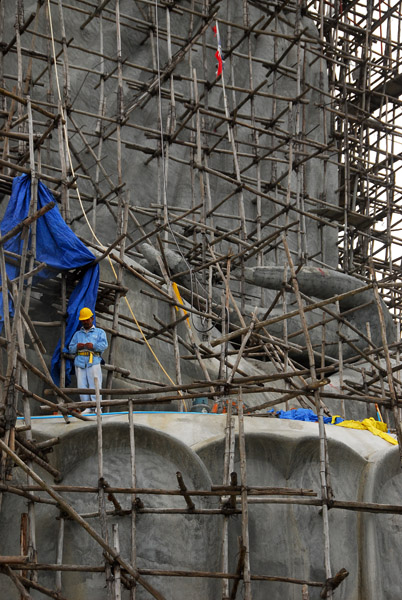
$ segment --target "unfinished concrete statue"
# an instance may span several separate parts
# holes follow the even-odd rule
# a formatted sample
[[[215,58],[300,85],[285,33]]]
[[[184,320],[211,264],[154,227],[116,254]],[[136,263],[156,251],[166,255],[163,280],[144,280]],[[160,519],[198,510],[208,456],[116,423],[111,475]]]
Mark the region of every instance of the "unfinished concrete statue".
[[[402,585],[394,557],[400,554],[401,439],[399,392],[399,262],[392,259],[397,230],[392,214],[398,197],[386,147],[394,147],[399,128],[389,124],[375,149],[365,149],[392,115],[383,105],[397,92],[385,87],[396,63],[396,32],[383,39],[378,8],[361,3],[204,0],[3,1],[0,54],[1,139],[0,210],[4,216],[17,178],[29,176],[29,214],[18,226],[19,252],[11,252],[3,225],[0,240],[3,319],[0,425],[1,470],[0,495],[0,598],[108,599],[285,599],[395,600]],[[81,414],[77,379],[69,379],[69,304],[90,265],[99,265],[99,285],[93,304],[82,302],[108,337],[102,389],[90,391]],[[39,221],[56,210],[93,257],[76,268],[51,269],[38,252]],[[38,181],[50,190],[58,207],[37,213]],[[345,420],[387,422],[371,432],[346,427]],[[49,372],[58,339],[60,368],[57,381]],[[315,423],[291,419],[298,407],[305,409]],[[402,19],[389,7],[388,32],[394,25]]]

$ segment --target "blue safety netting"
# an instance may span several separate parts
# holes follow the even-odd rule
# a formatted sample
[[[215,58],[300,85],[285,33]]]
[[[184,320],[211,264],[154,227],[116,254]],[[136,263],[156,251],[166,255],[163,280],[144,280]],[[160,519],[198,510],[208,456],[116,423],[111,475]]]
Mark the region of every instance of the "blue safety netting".
[[[79,324],[78,317],[80,308],[86,306],[94,312],[98,290],[99,278],[99,265],[92,265],[95,257],[64,222],[57,205],[37,220],[37,231],[35,256],[38,261],[46,263],[49,268],[38,273],[36,277],[47,277],[61,271],[69,271],[75,269],[84,269],[84,273],[77,284],[70,297],[67,308],[67,316],[65,339],[65,347],[68,345]],[[1,235],[3,236],[28,216],[29,207],[31,199],[31,181],[29,175],[23,175],[13,180],[12,193],[1,224]],[[50,191],[43,183],[38,181],[37,211],[55,199]],[[52,356],[51,373],[55,383],[59,385],[60,367],[60,340]],[[4,249],[20,255],[23,247],[22,231],[4,244]],[[18,266],[7,264],[6,268],[9,279],[13,279],[18,276],[19,270]],[[71,361],[66,360],[66,384],[69,385],[72,366]],[[3,326],[4,312],[2,295],[0,293],[0,332]],[[10,301],[10,314],[13,314],[13,307]],[[32,241],[29,237],[29,248]]]

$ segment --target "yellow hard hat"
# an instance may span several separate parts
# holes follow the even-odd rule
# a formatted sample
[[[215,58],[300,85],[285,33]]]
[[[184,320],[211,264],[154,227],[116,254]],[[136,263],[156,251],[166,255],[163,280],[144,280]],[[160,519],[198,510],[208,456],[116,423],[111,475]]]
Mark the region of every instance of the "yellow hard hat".
[[[93,316],[93,312],[89,308],[85,307],[81,309],[79,315],[79,321],[84,321],[92,317]]]

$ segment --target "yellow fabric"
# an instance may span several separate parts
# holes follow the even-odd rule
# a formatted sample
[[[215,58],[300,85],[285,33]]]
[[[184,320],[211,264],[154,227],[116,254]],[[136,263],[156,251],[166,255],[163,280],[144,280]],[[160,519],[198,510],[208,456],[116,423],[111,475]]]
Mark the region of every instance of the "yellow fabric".
[[[377,421],[372,417],[371,418],[367,418],[362,421],[348,420],[336,424],[337,426],[355,429],[364,430],[368,430],[373,434],[380,437],[386,441],[396,446],[399,443],[394,438],[387,433],[388,428],[386,423]],[[335,415],[332,420],[332,423],[336,417]]]
[[[172,287],[175,294],[179,303],[184,306],[184,304],[179,291],[177,284],[174,282],[172,282]],[[182,309],[184,314],[187,314],[187,312],[183,307]],[[178,312],[179,309],[176,305],[175,307]]]

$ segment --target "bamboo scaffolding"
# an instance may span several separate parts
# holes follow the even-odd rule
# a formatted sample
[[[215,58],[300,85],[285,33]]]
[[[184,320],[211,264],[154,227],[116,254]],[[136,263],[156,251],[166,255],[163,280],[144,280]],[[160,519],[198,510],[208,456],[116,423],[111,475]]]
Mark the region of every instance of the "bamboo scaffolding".
[[[400,207],[402,189],[398,182],[402,115],[399,78],[401,14],[399,4],[385,9],[370,5],[314,2],[302,6],[285,0],[268,11],[253,2],[254,23],[250,17],[250,2],[242,1],[243,15],[236,23],[230,5],[224,19],[220,2],[186,3],[138,0],[124,13],[119,2],[48,2],[58,15],[58,32],[40,30],[46,4],[41,0],[25,20],[22,1],[16,3],[15,29],[4,30],[4,3],[0,3],[0,119],[0,192],[9,195],[14,174],[30,174],[34,199],[38,179],[46,181],[61,204],[62,215],[73,228],[84,221],[76,200],[83,200],[93,230],[84,243],[100,252],[95,262],[117,265],[117,278],[101,284],[96,313],[111,339],[105,389],[85,390],[96,395],[96,402],[78,403],[72,397],[83,390],[65,386],[63,353],[60,386],[53,384],[38,327],[57,327],[64,347],[66,306],[70,290],[69,274],[55,279],[54,303],[60,320],[37,321],[31,303],[45,288],[33,278],[45,265],[36,263],[34,222],[55,204],[35,212],[0,239],[0,269],[5,330],[0,345],[4,365],[0,403],[1,495],[14,494],[28,501],[29,518],[21,528],[21,556],[0,556],[1,568],[22,598],[31,598],[30,591],[63,600],[63,572],[101,573],[106,578],[109,598],[119,600],[125,587],[134,600],[138,583],[156,598],[163,598],[143,577],[195,577],[222,580],[222,599],[237,598],[243,581],[245,598],[251,598],[252,582],[261,581],[301,586],[304,599],[310,586],[321,588],[321,597],[330,597],[345,575],[342,571],[331,577],[329,510],[401,515],[401,506],[334,499],[329,479],[331,464],[322,416],[326,400],[340,400],[345,416],[352,401],[364,408],[387,410],[401,447],[399,342],[387,339],[380,293],[397,324],[401,324]],[[137,488],[134,410],[139,405],[180,404],[187,407],[200,395],[226,409],[223,483],[208,490],[191,490],[178,471],[178,489]],[[320,491],[281,488],[247,485],[246,427],[251,418],[269,418],[266,408],[292,402],[314,407],[319,417]],[[253,547],[248,537],[249,512],[255,504],[320,508],[323,520],[326,582],[255,574],[248,560]],[[138,569],[137,517],[180,515],[220,519],[222,526],[221,571]],[[66,426],[71,414],[85,421],[76,408],[96,407],[98,486],[48,485],[33,471],[38,465],[58,480],[63,475],[46,456],[54,441],[33,443],[30,405],[63,414]],[[338,252],[343,271],[361,280],[361,288],[318,301],[299,291],[296,265],[334,263],[324,250],[326,231],[339,231]],[[130,487],[110,487],[104,479],[102,409],[127,409],[130,440]],[[177,386],[118,365],[117,345],[145,350],[140,327],[148,340],[172,352]],[[64,528],[69,518],[85,529],[105,553],[104,565],[63,565]],[[127,193],[123,154],[126,150],[144,156],[145,167],[157,171],[159,195],[146,207]],[[59,519],[56,563],[37,563],[35,506],[46,503]],[[341,312],[339,302],[370,288],[377,308],[382,341],[372,342],[371,334],[352,325],[353,311]],[[254,291],[245,285],[244,266],[282,264],[285,253],[291,274],[274,298],[262,289]],[[123,273],[135,277],[144,298],[169,310],[170,318],[157,313],[150,324],[121,313],[120,299],[132,293],[123,284]],[[334,167],[339,174],[339,207],[332,204],[326,187],[309,195],[307,180],[319,161],[326,177]],[[168,175],[176,168],[187,172],[191,186],[189,205],[176,207],[170,196]],[[224,78],[211,80],[210,60],[216,50],[209,28],[215,20],[223,34]],[[97,495],[98,509],[80,516],[59,492]],[[124,36],[140,36],[152,56],[150,64],[124,56]],[[153,275],[134,266],[145,242],[160,250],[159,270]],[[72,82],[75,77],[92,80],[97,94],[94,111],[83,108]],[[242,529],[237,564],[229,571],[229,536],[233,515],[241,515]],[[70,35],[69,14],[79,17],[81,31],[99,31],[99,43],[89,47]],[[130,561],[120,557],[119,520],[125,514],[131,519]],[[182,497],[183,507],[156,507],[139,499],[143,495]],[[308,130],[309,94],[315,91],[322,136]],[[276,372],[266,375],[248,375],[242,364],[249,359],[269,362]],[[101,209],[109,211],[110,239],[105,245],[96,237]],[[22,231],[23,246],[20,256],[4,252],[4,244]],[[188,268],[171,273],[167,256],[171,250],[183,256]],[[27,484],[9,484],[12,460],[27,474]],[[273,60],[254,54],[255,41],[270,40]],[[103,24],[115,30],[116,51],[105,51]],[[47,570],[56,574],[54,590],[37,583],[37,573]],[[185,369],[196,361],[203,381],[183,382]],[[320,242],[309,257],[309,221],[315,224]],[[62,97],[53,97],[53,68],[62,72]],[[317,24],[318,36],[313,38],[302,25],[302,11]],[[241,483],[234,471],[237,409]],[[219,498],[220,508],[199,508],[197,498]],[[17,280],[8,281],[5,264],[13,262],[20,268]],[[319,62],[319,83],[308,81],[308,68]],[[244,310],[246,305],[264,307],[264,319]],[[186,312],[172,291],[172,281],[178,281]],[[89,526],[85,519],[100,518],[102,536]],[[189,23],[187,36],[176,30],[175,18]],[[282,324],[282,340],[271,335],[267,327]],[[326,387],[333,373],[339,373],[339,390]],[[200,333],[190,326],[190,319],[209,323]],[[143,110],[159,112],[155,120],[142,121]],[[304,314],[315,310],[318,321],[307,325]],[[107,542],[109,518],[113,517],[113,541]],[[219,363],[219,376],[210,374],[209,362]],[[293,95],[280,86],[284,77],[292,84]],[[183,283],[186,277],[196,284],[190,293]],[[14,320],[7,312],[12,298],[16,310]],[[301,320],[301,328],[290,329],[293,317]],[[332,326],[337,329],[334,343],[327,334]],[[34,394],[32,384],[50,388]],[[329,356],[332,344],[338,349],[336,359]],[[359,383],[346,374],[348,369],[359,376]],[[23,400],[24,421],[15,420],[21,416],[20,396]],[[127,377],[126,388],[119,385],[120,376]],[[32,246],[28,250],[28,230],[32,231]]]
[[[326,574],[327,578],[331,578],[330,548],[329,543],[329,535],[328,508],[325,502],[330,500],[329,493],[330,487],[328,483],[328,458],[325,443],[325,431],[323,419],[323,413],[318,390],[317,388],[314,395],[316,410],[318,418],[320,446],[320,476],[322,500],[324,500],[323,509],[324,558]],[[312,382],[315,383],[317,379],[317,375],[315,365],[315,361],[310,339],[305,320],[305,310],[299,290],[297,278],[287,242],[283,236],[283,244],[287,255],[288,265],[290,270],[293,289],[296,296],[301,320],[307,345]]]
[[[136,484],[136,474],[135,451],[135,433],[133,417],[133,405],[130,400],[128,407],[129,413],[130,443],[130,461],[131,481],[131,485],[135,490]],[[136,510],[133,510],[131,514],[131,544],[130,553],[131,563],[135,569],[137,567],[137,533],[136,514]],[[136,508],[137,502],[137,492],[133,490],[130,497],[132,506]],[[135,600],[136,596],[136,588],[135,586],[130,589],[130,600]]]

